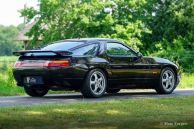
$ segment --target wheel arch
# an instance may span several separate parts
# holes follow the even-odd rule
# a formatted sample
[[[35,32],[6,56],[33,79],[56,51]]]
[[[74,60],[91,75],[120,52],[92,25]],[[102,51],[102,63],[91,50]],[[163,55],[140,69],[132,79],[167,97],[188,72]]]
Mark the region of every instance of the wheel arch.
[[[168,64],[169,65],[164,65],[161,70],[161,71],[166,68],[170,68],[174,71],[176,79],[177,79],[178,70],[177,69],[175,66]]]
[[[106,68],[100,67],[94,67],[90,69],[89,69],[86,75],[92,70],[97,69],[98,69],[102,70],[105,74],[107,79],[108,79],[110,75],[110,71],[109,73]]]

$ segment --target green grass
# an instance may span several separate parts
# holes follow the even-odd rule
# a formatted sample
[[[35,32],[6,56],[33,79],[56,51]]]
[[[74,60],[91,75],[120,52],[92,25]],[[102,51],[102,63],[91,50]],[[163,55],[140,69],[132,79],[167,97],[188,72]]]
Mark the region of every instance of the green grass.
[[[1,85],[0,86],[0,96],[11,96],[20,95],[24,95],[25,93],[23,89],[24,88],[16,87],[10,87],[0,81]]]
[[[18,57],[16,56],[0,56],[0,61],[16,61]]]
[[[14,84],[10,84],[7,82],[1,79],[0,80],[0,96],[17,96],[26,95],[23,87],[20,87],[16,86],[15,82]],[[61,94],[68,93],[72,93],[75,91],[49,91],[48,95],[49,94]]]
[[[32,106],[10,107],[5,107],[0,108],[0,128],[5,129],[36,129],[34,128],[43,129],[59,129],[72,128],[76,129],[87,128],[115,128],[123,129],[127,128],[134,129],[141,128],[145,129],[152,128],[152,129],[159,128],[163,128],[176,129],[174,128],[183,129],[194,129],[194,102],[193,104],[194,97],[176,97],[174,98],[135,99],[115,101],[96,102],[86,103],[87,102],[72,104],[60,104],[46,105]],[[164,122],[174,124],[174,125],[164,125]],[[179,126],[174,123],[184,124],[184,126]]]
[[[5,77],[1,75],[0,76],[0,96],[4,96],[19,95],[24,95],[25,94],[23,88],[17,87],[15,83],[13,83],[13,84],[5,80],[8,80],[7,77]]]
[[[183,73],[181,77],[181,79],[180,83],[178,87],[181,88],[194,88],[194,73],[189,73],[191,74],[187,73]]]
[[[17,59],[19,57],[13,56],[0,56],[0,96],[4,96],[19,95],[23,95],[25,94],[23,88],[17,87],[13,77],[12,74],[12,67],[14,63]]]

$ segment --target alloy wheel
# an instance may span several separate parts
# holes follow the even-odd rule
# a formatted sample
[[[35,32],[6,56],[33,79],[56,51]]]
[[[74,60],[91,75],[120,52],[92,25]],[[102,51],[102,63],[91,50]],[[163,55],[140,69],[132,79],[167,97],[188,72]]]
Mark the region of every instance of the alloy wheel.
[[[163,88],[167,91],[171,91],[173,88],[175,84],[175,77],[172,71],[168,70],[167,70],[163,73],[162,78],[162,84]]]
[[[96,71],[91,75],[90,80],[90,88],[93,93],[93,94],[98,95],[102,94],[104,92],[106,83],[105,81],[105,77],[104,76],[101,72],[97,71]]]

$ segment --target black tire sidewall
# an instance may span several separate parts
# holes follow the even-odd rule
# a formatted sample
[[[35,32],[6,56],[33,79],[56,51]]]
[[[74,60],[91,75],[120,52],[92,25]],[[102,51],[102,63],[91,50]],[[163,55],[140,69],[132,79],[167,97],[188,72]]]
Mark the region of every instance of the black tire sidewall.
[[[48,93],[48,89],[46,88],[36,89],[32,86],[24,86],[24,89],[26,93],[30,96],[35,97],[41,97],[47,94]],[[43,91],[40,93],[36,91],[41,90]]]

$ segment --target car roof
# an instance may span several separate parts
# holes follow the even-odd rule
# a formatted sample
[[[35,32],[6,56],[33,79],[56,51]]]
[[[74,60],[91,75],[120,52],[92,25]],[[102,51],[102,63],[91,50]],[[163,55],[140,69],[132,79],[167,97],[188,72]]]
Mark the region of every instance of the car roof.
[[[73,39],[66,39],[61,41],[73,41],[77,42],[75,41],[80,42],[87,42],[100,41],[110,41],[115,42],[119,42],[121,41],[109,38],[77,38]]]

